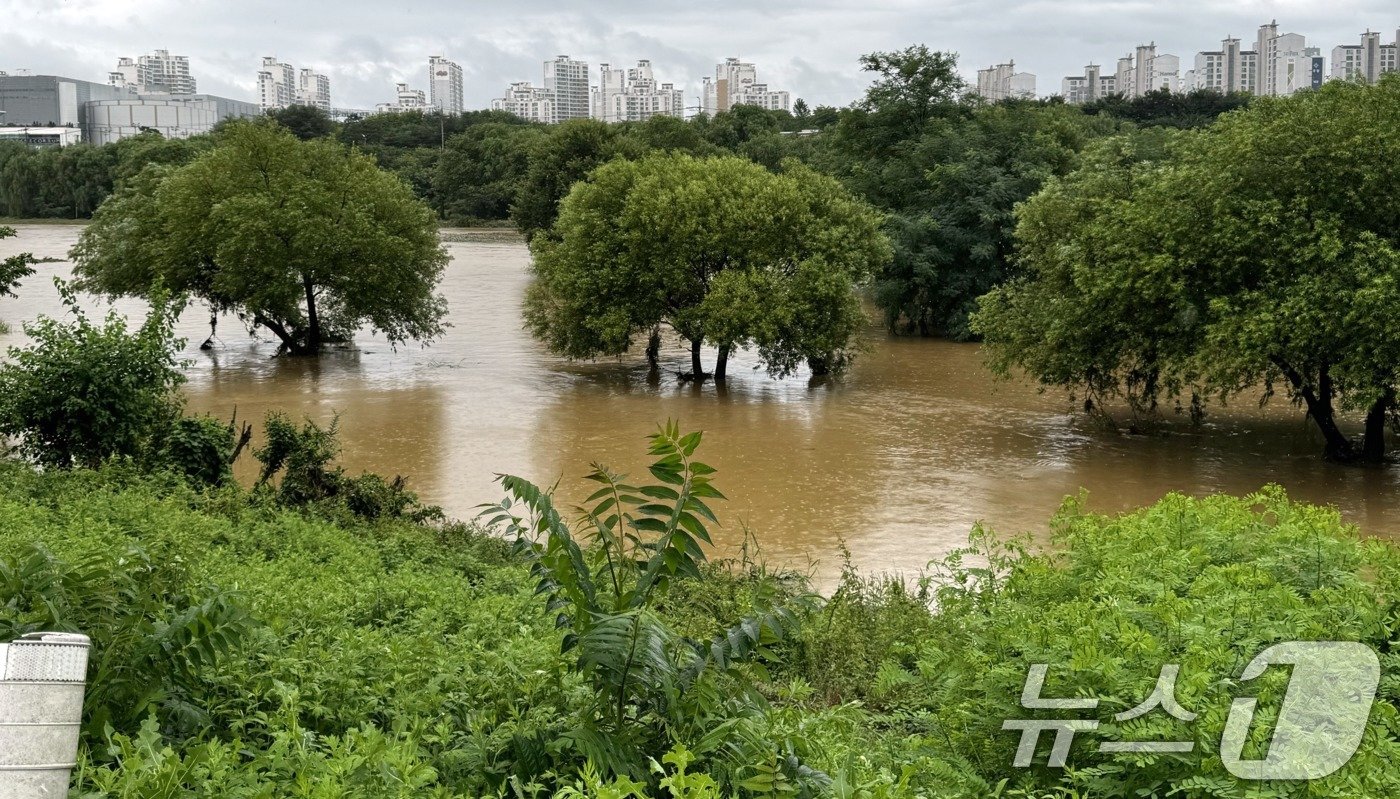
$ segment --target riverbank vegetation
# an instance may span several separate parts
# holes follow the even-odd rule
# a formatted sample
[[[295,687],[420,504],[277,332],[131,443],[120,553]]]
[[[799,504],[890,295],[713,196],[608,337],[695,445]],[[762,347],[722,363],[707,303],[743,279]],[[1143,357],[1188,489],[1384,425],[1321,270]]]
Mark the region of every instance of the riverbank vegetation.
[[[508,483],[520,521],[500,520],[496,533],[522,536],[519,548],[472,526],[356,516],[332,505],[292,508],[265,489],[196,489],[183,477],[112,462],[97,470],[37,470],[11,460],[0,471],[0,630],[77,629],[94,636],[94,662],[75,789],[86,797],[260,797],[580,796],[1101,797],[1380,796],[1395,793],[1399,698],[1386,681],[1357,755],[1339,773],[1317,782],[1245,783],[1223,771],[1218,742],[1242,666],[1272,642],[1319,639],[1365,641],[1396,667],[1386,644],[1400,612],[1400,561],[1387,543],[1362,544],[1332,511],[1292,504],[1277,488],[1242,499],[1169,497],[1151,508],[1114,518],[1091,515],[1071,501],[1053,521],[1055,554],[1033,554],[976,530],[972,548],[910,583],[849,574],[826,601],[811,597],[802,580],[752,562],[706,563],[700,510],[681,523],[642,502],[686,509],[703,490],[695,438],[661,435],[656,483],[633,492],[624,479],[600,469],[598,507],[616,492],[629,502],[575,515],[520,479]],[[1038,715],[1017,704],[1032,663],[1052,664],[1046,694],[1101,697],[1100,733],[1077,735],[1066,769],[1012,766],[1019,735],[1001,722]],[[1189,726],[1164,717],[1117,725],[1111,716],[1148,696],[1164,663],[1182,663],[1176,698],[1200,719]],[[1098,740],[1190,740],[1190,754],[1107,755]],[[1287,685],[1286,671],[1249,687],[1264,709],[1276,707]],[[1265,721],[1250,733],[1262,753],[1271,732]]]
[[[582,359],[617,354],[644,337],[653,356],[666,327],[692,346],[691,376],[705,377],[699,350],[706,341],[717,348],[716,375],[735,348],[756,348],[772,373],[784,376],[803,363],[816,374],[841,368],[858,321],[849,287],[866,288],[892,332],[986,340],[993,369],[1074,392],[1095,412],[1124,402],[1142,430],[1164,411],[1200,419],[1212,402],[1279,391],[1305,411],[1333,461],[1382,463],[1400,418],[1396,358],[1397,204],[1393,201],[1399,78],[1387,76],[1375,86],[1337,82],[1288,98],[1156,93],[1071,107],[1055,100],[987,102],[967,91],[952,56],[919,46],[862,58],[874,82],[849,108],[776,113],[744,105],[716,116],[611,125],[589,119],[542,127],[499,113],[377,115],[335,126],[305,108],[280,113],[263,125],[230,124],[208,136],[169,142],[143,135],[103,148],[34,151],[0,146],[0,210],[20,214],[89,214],[110,194],[75,255],[88,287],[108,293],[144,293],[163,285],[242,312],[250,325],[271,329],[290,353],[311,353],[366,323],[395,340],[430,339],[439,332],[442,309],[432,289],[442,258],[426,232],[429,219],[511,220],[534,245],[538,276],[526,317],[531,330],[555,351]],[[696,294],[665,275],[686,247],[672,235],[666,254],[636,246],[664,233],[655,220],[716,209],[682,204],[624,229],[584,211],[622,188],[616,176],[666,161],[688,157],[712,170],[744,160],[781,181],[798,173],[814,184],[834,177],[855,199],[879,212],[890,253],[869,251],[859,267],[811,267],[785,290],[728,277]],[[229,186],[206,197],[184,196],[171,176],[206,172],[248,137],[270,137],[368,168],[370,158],[402,179],[366,181],[392,199],[400,223],[335,220],[285,214],[223,212],[176,225],[174,210],[259,194]],[[627,281],[605,284],[575,279],[615,266],[581,241],[628,240]],[[750,221],[700,233],[730,232],[751,227]],[[570,219],[559,218],[577,186]]]

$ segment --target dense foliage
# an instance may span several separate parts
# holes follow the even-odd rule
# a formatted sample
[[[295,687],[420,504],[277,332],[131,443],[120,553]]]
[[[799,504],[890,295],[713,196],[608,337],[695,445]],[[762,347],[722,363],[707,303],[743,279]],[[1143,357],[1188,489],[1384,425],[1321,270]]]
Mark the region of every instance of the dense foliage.
[[[1384,682],[1359,752],[1341,772],[1317,782],[1241,783],[1223,771],[1218,751],[1221,728],[1244,664],[1273,642],[1318,639],[1362,641],[1379,651],[1388,672],[1400,666],[1386,644],[1400,616],[1400,555],[1386,542],[1361,543],[1332,511],[1292,504],[1275,488],[1245,499],[1168,497],[1153,507],[1120,517],[1093,516],[1071,501],[1053,521],[1053,554],[1033,554],[977,531],[972,549],[943,563],[914,585],[847,575],[828,602],[804,609],[802,583],[747,564],[703,564],[707,472],[690,456],[699,440],[671,428],[655,439],[654,485],[636,487],[602,467],[592,474],[600,491],[574,524],[522,479],[507,482],[524,554],[469,528],[343,517],[284,507],[265,494],[227,487],[208,493],[124,467],[43,473],[0,462],[0,630],[81,629],[97,642],[77,786],[87,797],[573,796],[1098,797],[1381,796],[1396,792],[1400,698],[1392,679]],[[1000,725],[1029,715],[1018,700],[1031,663],[1051,664],[1045,695],[1100,697],[1100,731],[1077,735],[1067,770],[1044,767],[1045,746],[1032,769],[1012,767],[1018,736]],[[1159,713],[1123,726],[1110,716],[1145,699],[1165,663],[1181,664],[1176,698],[1199,719],[1189,727]],[[1189,755],[1115,755],[1098,752],[1098,740],[1182,740],[1196,744]],[[1249,686],[1266,719],[1288,682],[1286,669]],[[1267,722],[1251,733],[1262,749]]]
[[[724,380],[728,354],[735,348],[755,346],[772,374],[790,374],[806,361],[819,374],[839,368],[849,357],[852,339],[865,320],[855,289],[888,259],[888,244],[879,229],[879,217],[834,181],[794,161],[777,174],[737,157],[698,159],[681,153],[612,162],[594,171],[565,198],[557,224],[533,241],[535,279],[526,296],[526,325],[555,351],[576,358],[620,354],[663,324],[691,344],[692,377],[702,378],[701,348],[706,342],[719,349],[714,378]]]
[[[1045,384],[1071,387],[1099,396],[1127,395],[1139,407],[1188,394],[1226,398],[1257,387],[1279,385],[1291,400],[1303,406],[1325,439],[1327,455],[1340,460],[1382,460],[1388,423],[1400,420],[1400,205],[1385,188],[1400,183],[1400,79],[1392,75],[1375,87],[1339,81],[1293,98],[1261,100],[1204,130],[1112,140],[1096,150],[1084,169],[1052,185],[1024,206],[1017,234],[1028,275],[985,296],[976,327],[986,336],[996,369],[1024,368]],[[1347,439],[1337,420],[1342,410],[1364,413],[1365,429],[1359,445]]]
[[[435,290],[447,261],[431,211],[396,177],[377,168],[371,159],[328,140],[301,141],[281,129],[266,125],[236,124],[221,132],[216,146],[181,168],[145,170],[102,206],[72,252],[82,287],[102,294],[146,296],[162,287],[202,299],[218,310],[236,310],[253,328],[268,330],[292,354],[317,354],[328,341],[345,339],[364,324],[383,334],[391,343],[431,340],[442,332],[445,303]]]
[[[15,141],[0,142],[0,215],[21,218],[55,217],[76,219],[90,217],[105,198],[121,184],[150,164],[184,164],[210,145],[210,136],[168,141],[152,131],[100,147],[82,144],[61,148],[34,149]]]
[[[115,456],[140,457],[152,452],[180,414],[180,404],[176,389],[184,378],[172,353],[178,350],[172,329],[183,305],[164,294],[155,295],[147,318],[136,332],[129,332],[126,318],[112,311],[101,325],[91,321],[79,306],[71,288],[59,284],[63,300],[74,320],[69,324],[46,316],[23,326],[31,345],[11,348],[0,370],[0,435],[17,442],[19,451],[28,459],[50,468],[94,467]]]

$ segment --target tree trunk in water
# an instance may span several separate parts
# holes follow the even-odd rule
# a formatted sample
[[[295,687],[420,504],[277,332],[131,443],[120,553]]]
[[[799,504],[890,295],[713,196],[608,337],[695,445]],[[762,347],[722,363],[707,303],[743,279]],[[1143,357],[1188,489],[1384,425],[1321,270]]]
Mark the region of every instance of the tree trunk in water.
[[[1381,462],[1385,455],[1385,437],[1389,411],[1395,401],[1394,392],[1388,393],[1371,406],[1366,417],[1362,456],[1363,460],[1373,463]]]
[[[1333,390],[1329,367],[1324,363],[1319,374],[1319,389],[1316,393],[1305,381],[1300,373],[1282,360],[1275,358],[1273,360],[1303,399],[1310,415],[1324,436],[1326,442],[1324,452],[1326,458],[1333,460],[1346,461],[1354,459],[1355,454],[1352,444],[1340,430],[1336,422],[1332,401]]]
[[[304,354],[318,355],[321,347],[321,330],[316,305],[314,287],[309,275],[303,275],[303,283],[306,295],[308,323],[308,329],[307,338],[304,349]]]
[[[659,354],[661,343],[660,326],[654,326],[651,330],[646,351],[646,356],[650,367],[653,371],[659,368]]]
[[[702,338],[698,337],[691,340],[692,378],[698,382],[704,378],[703,368],[701,358]]]
[[[830,363],[828,358],[809,357],[808,360],[808,365],[813,376],[825,376],[830,374]]]
[[[717,363],[714,378],[717,382],[726,380],[727,364],[730,352],[730,345],[721,345],[718,350]]]
[[[282,324],[255,312],[253,319],[255,325],[261,325],[273,333],[281,342],[283,347],[289,354],[296,355],[306,354],[301,344],[286,329]]]

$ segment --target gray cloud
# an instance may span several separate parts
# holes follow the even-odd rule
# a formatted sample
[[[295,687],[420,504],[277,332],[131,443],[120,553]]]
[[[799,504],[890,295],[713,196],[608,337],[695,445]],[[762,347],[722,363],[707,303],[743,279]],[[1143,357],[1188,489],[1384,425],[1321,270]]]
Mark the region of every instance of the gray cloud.
[[[1258,26],[1276,17],[1284,31],[1301,33],[1327,53],[1338,43],[1355,43],[1367,27],[1385,31],[1390,42],[1400,21],[1394,0],[1341,0],[1327,4],[1249,0],[1229,4],[1156,0],[1018,0],[1011,2],[876,0],[857,2],[755,0],[747,4],[712,4],[658,0],[643,7],[611,0],[581,4],[550,0],[497,3],[412,0],[396,8],[382,3],[276,0],[68,0],[56,4],[0,0],[0,67],[102,81],[118,57],[164,48],[190,57],[202,91],[252,99],[259,58],[266,55],[329,73],[336,106],[369,107],[388,100],[398,80],[426,89],[426,56],[441,53],[463,64],[468,106],[484,107],[513,80],[541,80],[541,62],[557,54],[623,66],[650,57],[661,80],[682,85],[690,102],[717,60],[733,55],[757,62],[761,79],[817,104],[843,105],[859,97],[867,81],[856,64],[860,54],[918,43],[960,53],[963,72],[1010,59],[1038,76],[1041,93],[1055,92],[1063,75],[1078,74],[1088,61],[1107,64],[1147,40],[1182,58],[1184,69],[1198,50],[1212,49],[1229,33],[1251,41]]]

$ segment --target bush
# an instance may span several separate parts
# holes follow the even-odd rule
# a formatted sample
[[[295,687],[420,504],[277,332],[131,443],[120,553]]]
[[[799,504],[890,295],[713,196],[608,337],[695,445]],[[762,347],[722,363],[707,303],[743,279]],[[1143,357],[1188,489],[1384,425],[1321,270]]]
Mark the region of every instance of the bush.
[[[70,325],[45,316],[23,327],[34,343],[26,348],[10,348],[9,361],[0,366],[0,435],[18,438],[20,452],[42,466],[55,468],[94,467],[115,456],[139,457],[148,452],[153,440],[179,417],[180,403],[176,390],[184,379],[174,357],[181,344],[172,331],[183,304],[162,293],[154,298],[148,318],[135,333],[129,332],[126,321],[113,310],[101,325],[95,324],[83,313],[71,288],[58,283],[63,303],[74,318]]]
[[[15,296],[13,290],[21,280],[33,274],[35,269],[31,266],[35,261],[32,255],[28,253],[23,253],[0,260],[0,298]],[[0,225],[0,239],[16,236],[15,229]]]
[[[830,631],[809,627],[807,645],[829,655],[869,652],[871,642],[893,641],[878,668],[866,671],[867,695],[888,726],[886,771],[898,775],[898,764],[927,756],[959,774],[965,789],[949,791],[920,775],[910,784],[936,795],[1147,797],[1328,796],[1388,796],[1400,791],[1400,716],[1394,677],[1384,680],[1359,752],[1342,771],[1318,781],[1258,784],[1239,781],[1225,772],[1218,752],[1223,726],[1234,697],[1256,695],[1264,723],[1256,723],[1251,741],[1261,757],[1269,742],[1268,713],[1275,713],[1288,682],[1285,668],[1243,687],[1238,680],[1245,665],[1267,646],[1284,641],[1360,641],[1380,653],[1385,673],[1393,674],[1400,663],[1389,642],[1400,616],[1400,557],[1389,542],[1362,542],[1333,510],[1291,503],[1280,488],[1272,487],[1243,499],[1221,496],[1198,500],[1174,494],[1143,510],[1114,518],[1087,514],[1079,500],[1070,500],[1055,518],[1052,553],[1032,554],[985,534],[935,570],[933,604],[938,610],[921,623],[910,622],[907,602],[895,591],[848,590],[855,609],[840,612],[862,622]],[[1097,734],[1077,734],[1067,769],[1012,767],[1019,734],[1001,729],[1004,720],[1037,717],[1019,704],[1029,665],[1050,664],[1045,697],[1100,697],[1098,711],[1049,713],[1046,718],[1087,715],[1102,722]],[[1175,695],[1185,708],[1200,715],[1193,726],[1179,723],[1159,711],[1141,720],[1121,724],[1111,717],[1148,697],[1165,664],[1181,664]],[[1102,754],[1098,740],[1169,741],[1186,739],[1195,744],[1191,754]],[[838,669],[834,677],[808,663],[814,684],[847,691],[853,675]],[[889,630],[919,630],[918,638],[899,641]]]
[[[401,475],[389,481],[376,474],[366,473],[354,478],[346,476],[343,467],[332,464],[340,451],[337,417],[326,429],[307,418],[299,429],[284,413],[270,412],[264,421],[265,445],[253,453],[263,466],[256,487],[268,486],[274,478],[280,476],[275,495],[278,503],[287,507],[309,508],[334,517],[338,514],[365,519],[400,518],[419,522],[443,520],[441,508],[422,505],[415,494],[407,490],[406,481]]]

